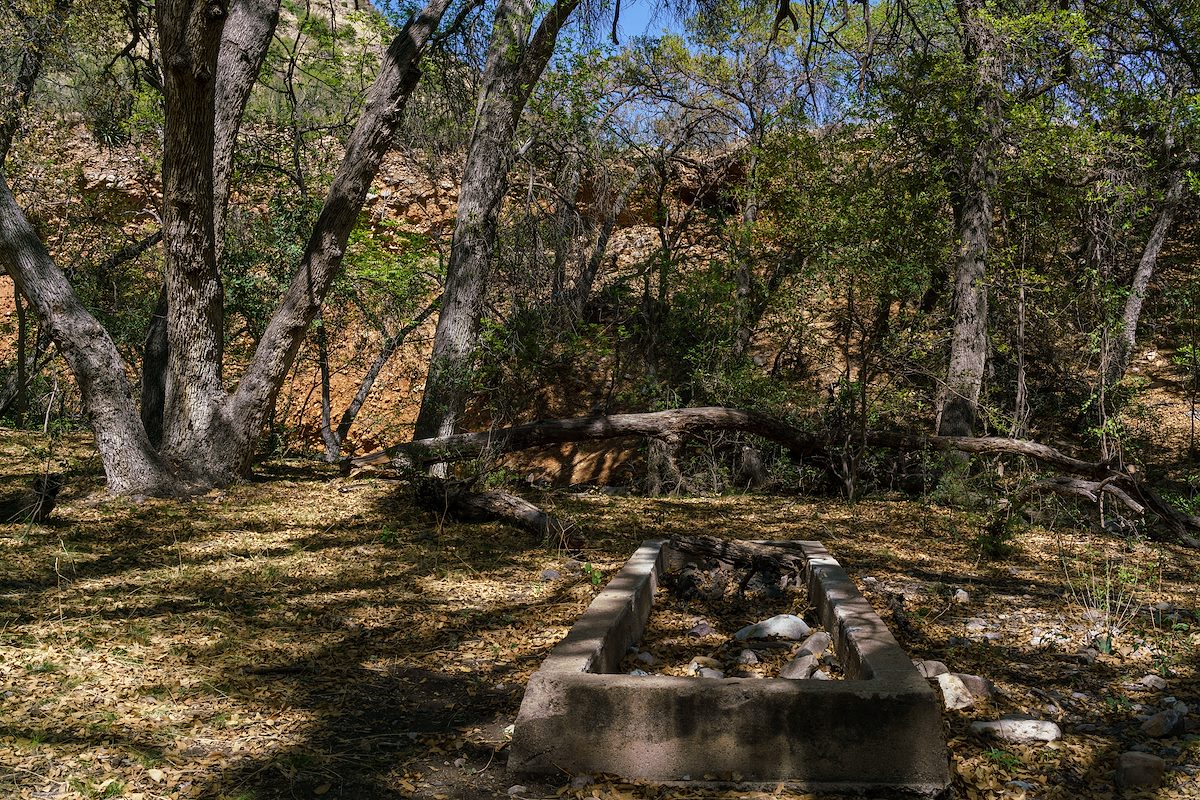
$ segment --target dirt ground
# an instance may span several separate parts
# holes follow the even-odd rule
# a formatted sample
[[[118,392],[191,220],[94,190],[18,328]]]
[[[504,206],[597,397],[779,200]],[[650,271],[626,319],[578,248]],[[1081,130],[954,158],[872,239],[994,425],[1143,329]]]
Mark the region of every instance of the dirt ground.
[[[378,476],[343,477],[310,460],[269,464],[255,480],[186,503],[106,498],[84,438],[50,452],[34,437],[0,430],[0,487],[25,485],[47,459],[77,474],[47,525],[0,524],[0,798],[454,798],[585,798],[800,797],[784,789],[741,794],[568,776],[542,783],[505,775],[508,739],[527,678],[599,590],[590,577],[611,577],[641,541],[685,531],[733,538],[819,539],[840,559],[913,657],[942,660],[955,671],[987,676],[999,689],[993,701],[945,714],[956,798],[1118,798],[1112,776],[1117,755],[1136,746],[1166,757],[1169,771],[1163,789],[1131,797],[1200,798],[1200,738],[1196,730],[1156,740],[1141,732],[1141,718],[1176,701],[1198,708],[1200,554],[1172,546],[1099,536],[1069,524],[1067,512],[1050,510],[1016,533],[1014,552],[999,561],[981,557],[977,518],[921,499],[876,498],[855,503],[756,495],[649,499],[592,492],[543,494],[535,499],[574,522],[589,540],[582,572],[567,568],[570,555],[500,526],[454,524],[413,510],[400,483]],[[968,733],[969,722],[1012,712],[1058,721],[1066,734],[1060,742],[1036,747],[985,742]],[[1110,654],[1079,653],[1092,642],[1107,610],[1119,628]],[[1154,690],[1141,682],[1147,674],[1166,678],[1166,689]]]

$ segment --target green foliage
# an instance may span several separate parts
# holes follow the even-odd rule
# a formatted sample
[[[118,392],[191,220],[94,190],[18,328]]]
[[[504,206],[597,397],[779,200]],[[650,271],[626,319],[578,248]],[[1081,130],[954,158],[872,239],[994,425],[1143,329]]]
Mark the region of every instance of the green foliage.
[[[315,202],[297,203],[293,197],[280,193],[270,197],[265,214],[237,218],[231,223],[221,276],[226,290],[226,326],[231,337],[247,332],[252,342],[257,342],[266,326],[276,302],[298,267],[305,248],[308,234],[318,209]]]
[[[582,571],[594,587],[599,587],[603,583],[604,572],[589,562],[582,565]]]
[[[983,752],[984,756],[1004,769],[1010,771],[1014,771],[1021,767],[1023,763],[1019,756],[1009,751],[998,748],[991,748]]]

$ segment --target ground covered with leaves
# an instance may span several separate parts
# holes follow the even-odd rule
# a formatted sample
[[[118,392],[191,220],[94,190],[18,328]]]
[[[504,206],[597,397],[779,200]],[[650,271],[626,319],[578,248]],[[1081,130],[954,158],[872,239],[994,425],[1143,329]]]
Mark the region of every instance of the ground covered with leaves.
[[[989,540],[969,515],[920,499],[875,498],[854,503],[771,496],[645,499],[589,492],[549,494],[536,498],[576,525],[590,543],[582,553],[567,553],[500,526],[456,524],[413,510],[404,485],[378,476],[343,477],[310,461],[268,464],[255,480],[187,502],[107,498],[96,478],[73,477],[48,524],[0,525],[0,796],[16,798],[505,798],[520,783],[522,796],[583,798],[800,797],[785,789],[740,793],[563,777],[542,784],[505,775],[509,736],[528,676],[642,540],[682,533],[749,539],[816,539],[841,561],[914,658],[941,660],[954,671],[985,676],[998,686],[994,701],[945,714],[955,795],[964,798],[1112,798],[1115,757],[1131,747],[1166,757],[1169,773],[1157,798],[1200,797],[1200,737],[1193,731],[1154,739],[1142,732],[1141,719],[1169,704],[1199,704],[1200,554],[1172,546],[1091,533],[1051,515],[1015,532],[1012,552],[998,560],[980,556]],[[969,723],[1021,712],[1060,723],[1066,736],[1047,746],[1000,745],[971,736]],[[15,490],[41,467],[28,437],[5,431],[0,438],[0,481]],[[72,471],[84,473],[95,466],[81,444],[67,453]],[[1107,624],[1119,628],[1110,644],[1097,636]]]

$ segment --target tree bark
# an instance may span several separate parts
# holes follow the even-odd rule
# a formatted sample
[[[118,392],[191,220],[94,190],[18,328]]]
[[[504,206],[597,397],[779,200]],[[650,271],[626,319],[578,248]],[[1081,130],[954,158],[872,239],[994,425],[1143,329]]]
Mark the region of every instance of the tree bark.
[[[817,455],[830,458],[845,442],[835,435],[808,433],[757,412],[723,407],[702,407],[653,412],[542,421],[479,433],[464,433],[403,443],[343,462],[344,472],[364,466],[394,464],[411,469],[433,464],[502,454],[547,445],[625,437],[680,438],[689,434],[713,430],[738,431],[757,435],[784,446],[794,459]],[[1183,542],[1195,547],[1196,541],[1184,535],[1186,530],[1200,530],[1200,518],[1180,513],[1128,471],[1116,469],[1107,462],[1084,461],[1038,442],[997,437],[954,437],[935,435],[867,431],[862,434],[862,445],[912,451],[929,450],[987,455],[1005,455],[1031,458],[1060,471],[1105,483],[1133,498],[1167,522]]]
[[[450,435],[458,429],[459,419],[465,406],[472,356],[478,342],[484,301],[489,279],[501,205],[507,190],[516,126],[535,85],[553,53],[558,35],[580,0],[559,0],[545,13],[536,31],[530,36],[537,5],[533,0],[501,0],[495,19],[461,187],[444,294],[414,438]]]
[[[957,6],[967,61],[974,67],[975,89],[974,111],[977,121],[963,179],[953,306],[955,316],[946,380],[938,415],[938,434],[944,436],[970,436],[975,433],[979,400],[987,357],[987,298],[986,269],[993,222],[992,200],[996,179],[992,163],[1001,135],[1000,85],[988,25],[980,16],[981,4],[975,0],[959,0]]]
[[[1174,217],[1182,199],[1187,173],[1185,169],[1178,169],[1172,174],[1159,214],[1144,248],[1132,280],[1130,292],[1124,305],[1119,332],[1105,378],[1108,386],[1120,382],[1128,368],[1136,343],[1141,311],[1159,255],[1174,221]]]
[[[405,105],[420,77],[419,60],[451,0],[430,0],[424,8],[407,23],[388,48],[362,114],[355,127],[301,261],[301,265],[277,307],[232,398],[229,413],[236,430],[245,432],[247,441],[230,454],[230,462],[240,473],[248,469],[252,451],[248,444],[254,441],[298,352],[309,327],[339,271],[349,237],[373,180],[396,132]]]
[[[213,188],[216,206],[214,221],[214,233],[217,264],[222,263],[226,223],[238,133],[249,97],[262,66],[279,19],[280,0],[232,0],[228,18],[224,27],[217,65],[215,108],[215,138],[213,164]]]
[[[224,292],[216,260],[214,219],[213,158],[215,139],[215,76],[227,4],[218,0],[161,0],[155,7],[164,72],[163,228],[164,262],[167,296],[168,362],[162,451],[204,481],[215,485],[227,483],[230,477],[213,445],[235,436],[221,410],[226,395],[222,372],[224,338],[223,319]]]
[[[93,430],[111,493],[169,494],[178,491],[179,483],[166,461],[153,448],[140,421],[120,354],[109,335],[79,302],[64,274],[59,270],[11,193],[4,175],[0,172],[0,260],[22,293],[37,310],[41,326],[46,326],[71,369],[80,390],[89,425]]]

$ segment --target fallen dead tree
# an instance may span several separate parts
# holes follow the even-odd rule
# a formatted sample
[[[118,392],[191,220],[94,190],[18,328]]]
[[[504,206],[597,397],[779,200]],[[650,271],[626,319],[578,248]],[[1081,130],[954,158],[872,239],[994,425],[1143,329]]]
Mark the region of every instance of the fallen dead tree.
[[[700,407],[651,412],[546,420],[487,431],[416,440],[342,461],[343,472],[370,466],[390,465],[417,471],[432,464],[496,457],[507,453],[549,445],[627,437],[643,437],[676,443],[686,436],[712,431],[744,432],[780,444],[794,460],[814,456],[828,457],[846,444],[844,438],[806,432],[775,418],[757,412],[725,407]],[[1115,498],[1139,516],[1148,512],[1163,520],[1180,541],[1193,547],[1200,544],[1188,531],[1200,531],[1200,518],[1180,513],[1129,470],[1121,469],[1106,461],[1086,461],[1039,442],[999,437],[958,437],[890,432],[865,432],[856,442],[865,446],[910,451],[959,452],[977,455],[1014,456],[1029,458],[1066,475],[1035,484],[1021,493],[1024,497],[1041,489],[1097,501],[1105,495]],[[455,495],[465,500],[467,494]]]
[[[540,537],[546,544],[575,547],[581,544],[573,534],[571,526],[515,494],[498,490],[480,491],[473,489],[471,481],[456,481],[422,475],[415,480],[415,497],[419,508],[457,521],[472,522],[500,521]]]

